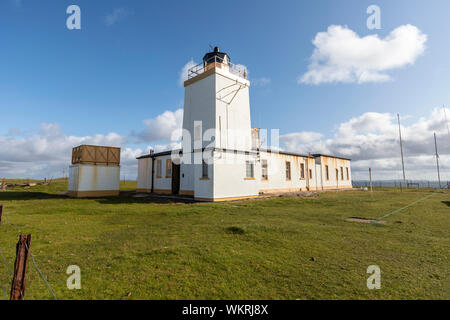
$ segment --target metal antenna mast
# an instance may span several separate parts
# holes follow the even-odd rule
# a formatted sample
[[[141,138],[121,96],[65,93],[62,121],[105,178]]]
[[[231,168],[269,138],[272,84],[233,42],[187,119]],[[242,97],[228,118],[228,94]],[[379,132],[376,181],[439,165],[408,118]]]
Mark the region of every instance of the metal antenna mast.
[[[435,150],[436,154],[437,171],[438,175],[439,187],[441,189],[440,171],[439,168],[439,157],[438,153],[437,144],[436,133],[434,133]]]
[[[406,178],[405,171],[404,160],[403,151],[402,138],[401,134],[400,117],[398,113],[397,115],[398,116],[399,134],[400,143],[401,155],[402,166],[403,174],[403,180],[405,187],[406,185]]]

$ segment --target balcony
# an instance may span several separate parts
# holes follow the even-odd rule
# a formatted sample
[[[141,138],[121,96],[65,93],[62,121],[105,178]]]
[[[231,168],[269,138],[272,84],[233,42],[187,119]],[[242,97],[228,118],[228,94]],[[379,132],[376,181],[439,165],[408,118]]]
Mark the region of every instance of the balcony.
[[[247,71],[245,67],[241,65],[237,64],[233,64],[226,59],[222,59],[220,56],[215,56],[210,59],[189,69],[188,72],[188,80],[194,78],[199,75],[205,72],[214,68],[218,68],[226,70],[235,75],[242,78],[247,79]]]

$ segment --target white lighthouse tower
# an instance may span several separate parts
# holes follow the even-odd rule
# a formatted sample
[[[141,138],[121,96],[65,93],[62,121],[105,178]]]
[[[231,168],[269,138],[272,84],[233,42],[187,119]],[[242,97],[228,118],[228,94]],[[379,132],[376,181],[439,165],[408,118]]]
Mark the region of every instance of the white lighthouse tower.
[[[188,71],[188,79],[184,82],[185,92],[181,163],[180,160],[180,149],[138,156],[138,191],[159,194],[168,194],[180,196],[188,196],[200,201],[224,201],[257,197],[259,194],[288,193],[307,190],[352,189],[350,159],[322,154],[302,154],[269,148],[260,142],[259,128],[251,128],[249,93],[250,83],[245,69],[232,63],[229,55],[216,48],[203,57],[203,62]]]
[[[246,79],[247,73],[245,68],[232,64],[227,53],[220,52],[216,46],[213,52],[207,53],[203,59],[203,63],[190,69],[188,73],[188,80],[184,81],[185,91],[183,128],[183,147],[184,159],[189,159],[191,164],[187,163],[181,163],[181,190],[194,186],[195,198],[204,199],[216,199],[254,196],[258,195],[257,186],[242,178],[245,174],[247,163],[245,159],[250,156],[252,144],[249,96],[250,82]]]

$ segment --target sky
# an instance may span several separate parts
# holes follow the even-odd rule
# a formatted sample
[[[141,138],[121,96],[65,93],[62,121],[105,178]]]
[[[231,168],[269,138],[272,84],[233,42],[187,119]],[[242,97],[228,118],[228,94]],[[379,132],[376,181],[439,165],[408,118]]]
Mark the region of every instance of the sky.
[[[304,1],[224,1],[62,0],[1,0],[0,8],[0,178],[47,178],[61,176],[70,164],[71,148],[83,143],[121,146],[122,150],[122,175],[134,180],[137,173],[136,157],[152,149],[159,151],[171,148],[170,133],[181,126],[184,91],[182,83],[187,67],[199,62],[212,45],[230,54],[232,62],[245,65],[249,72],[252,127],[279,129],[282,149],[301,153],[316,152],[340,155],[353,159],[352,170],[354,179],[367,179],[368,167],[372,167],[374,179],[401,179],[401,167],[396,113],[401,115],[407,178],[437,180],[432,133],[437,132],[443,180],[450,180],[450,133],[444,116],[450,117],[450,44],[448,33],[450,29],[449,0],[421,1],[398,0],[394,1],[334,0]],[[70,15],[66,11],[71,4],[81,8],[81,29],[68,30],[66,23]],[[380,9],[380,29],[369,29],[367,7],[377,5]]]

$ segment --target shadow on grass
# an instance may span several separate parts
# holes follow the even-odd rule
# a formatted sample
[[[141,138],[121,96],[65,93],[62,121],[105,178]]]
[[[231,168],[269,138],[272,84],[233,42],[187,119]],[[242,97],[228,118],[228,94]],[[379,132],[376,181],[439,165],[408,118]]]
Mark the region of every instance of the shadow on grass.
[[[102,204],[126,204],[137,203],[142,204],[140,203],[157,204],[174,204],[179,203],[186,204],[193,203],[196,201],[192,198],[181,197],[173,196],[147,195],[138,197],[135,197],[136,193],[125,192],[121,192],[120,196],[114,197],[96,198],[97,201]]]
[[[0,201],[17,200],[37,200],[44,199],[42,200],[49,199],[62,199],[67,198],[67,196],[63,194],[54,194],[42,192],[29,192],[11,191],[8,191],[4,192],[0,192]]]
[[[450,201],[442,201],[442,203],[450,207]]]
[[[102,204],[125,204],[140,203],[157,204],[194,203],[194,199],[190,198],[173,196],[147,195],[140,197],[135,197],[136,193],[128,191],[122,191],[118,197],[103,197],[81,198],[71,198],[64,194],[59,194],[42,192],[18,191],[9,191],[5,192],[0,192],[0,205],[1,201],[16,200],[38,200],[59,199],[76,200],[87,199],[94,200]]]

